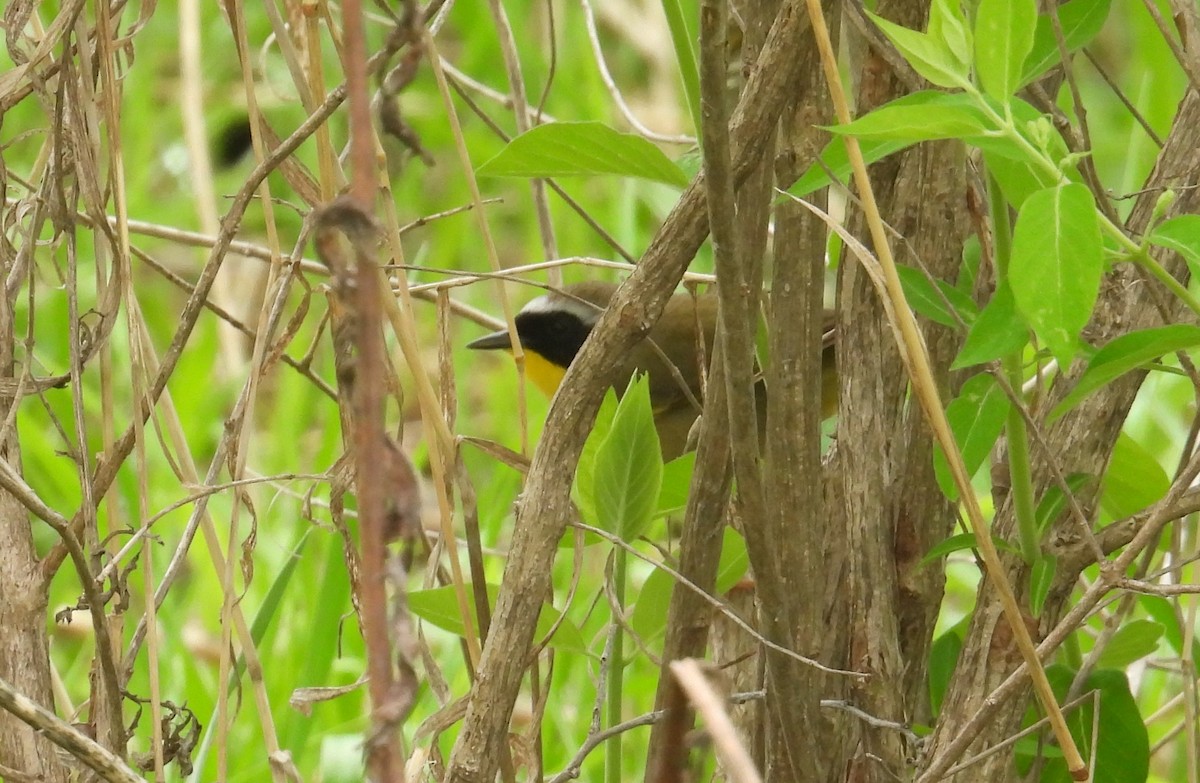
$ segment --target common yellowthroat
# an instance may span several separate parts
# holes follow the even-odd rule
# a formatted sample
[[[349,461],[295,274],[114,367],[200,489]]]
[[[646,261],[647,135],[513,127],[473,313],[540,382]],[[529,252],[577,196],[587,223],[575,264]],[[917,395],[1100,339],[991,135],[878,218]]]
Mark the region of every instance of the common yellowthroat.
[[[681,293],[672,297],[646,340],[634,347],[625,358],[613,384],[617,390],[624,390],[635,370],[649,374],[650,395],[664,458],[670,460],[687,450],[689,433],[700,412],[701,388],[700,359],[706,361],[713,348],[718,308],[716,296]],[[589,281],[564,287],[531,300],[517,314],[514,322],[526,356],[526,375],[549,397],[555,393],[567,369],[616,292],[616,283]],[[822,361],[822,417],[832,415],[836,411],[837,395],[833,341],[833,313],[826,311]],[[479,350],[513,350],[508,331],[499,331],[471,341],[466,347]],[[757,389],[760,424],[765,413],[765,386],[760,380]]]

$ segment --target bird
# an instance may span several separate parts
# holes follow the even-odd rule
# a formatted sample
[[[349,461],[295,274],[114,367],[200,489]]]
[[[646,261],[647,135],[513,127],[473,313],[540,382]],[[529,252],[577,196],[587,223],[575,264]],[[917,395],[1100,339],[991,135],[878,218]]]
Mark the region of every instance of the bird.
[[[692,429],[702,409],[701,361],[706,361],[713,348],[718,309],[717,297],[712,294],[695,295],[684,292],[670,297],[660,318],[644,340],[628,352],[612,382],[618,393],[624,389],[635,372],[647,373],[651,402],[664,460],[672,460],[694,447]],[[528,301],[515,316],[515,326],[524,352],[526,376],[546,395],[552,398],[568,368],[617,290],[617,284],[593,279],[556,289]],[[822,418],[830,416],[836,411],[837,400],[832,311],[825,311],[822,363]],[[508,330],[500,330],[471,341],[466,347],[475,350],[503,350],[511,352],[513,348]],[[760,378],[756,388],[760,426],[765,422],[765,385]]]

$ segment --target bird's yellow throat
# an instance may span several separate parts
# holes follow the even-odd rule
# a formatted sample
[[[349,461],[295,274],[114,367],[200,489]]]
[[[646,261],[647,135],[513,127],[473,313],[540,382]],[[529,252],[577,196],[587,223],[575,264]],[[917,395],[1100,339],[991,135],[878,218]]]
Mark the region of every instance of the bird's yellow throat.
[[[525,361],[525,374],[548,398],[553,397],[565,374],[565,369],[551,362],[536,352],[526,349],[524,353]]]

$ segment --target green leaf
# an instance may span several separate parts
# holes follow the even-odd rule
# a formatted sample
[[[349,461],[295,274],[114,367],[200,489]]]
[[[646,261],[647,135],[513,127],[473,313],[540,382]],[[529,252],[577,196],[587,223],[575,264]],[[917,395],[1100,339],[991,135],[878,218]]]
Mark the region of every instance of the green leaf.
[[[453,585],[409,592],[407,598],[410,611],[418,617],[434,626],[458,636],[464,636],[464,627]],[[587,646],[577,627],[561,615],[559,611],[547,603],[543,603],[537,625],[537,634],[541,639],[559,622],[549,645],[558,649],[588,654]],[[474,595],[469,582],[464,587],[469,608],[474,619],[475,607]],[[490,603],[494,605],[495,597],[499,587],[493,584],[487,584],[487,592]]]
[[[971,234],[963,241],[962,256],[956,287],[959,291],[968,296],[974,291],[982,257],[981,246],[977,234]]]
[[[639,592],[630,617],[630,626],[644,643],[658,638],[665,628],[671,594],[676,586],[675,578],[662,568],[656,567],[647,578]],[[748,569],[748,560],[744,540],[732,527],[725,526],[723,541],[716,579],[716,594],[721,595],[727,592],[744,577]]]
[[[1037,757],[1044,759],[1063,759],[1063,752],[1055,745],[1045,743],[1043,738],[1035,734],[1035,735],[1026,736],[1016,742],[1013,747],[1015,755],[1022,759],[1030,759]],[[1039,779],[1039,783],[1044,782]]]
[[[654,516],[659,517],[677,513],[683,511],[687,503],[695,460],[695,452],[688,452],[667,463],[663,467],[662,484]]]
[[[308,543],[311,527],[302,534],[271,584],[261,606],[256,613],[251,628],[251,638],[257,643],[262,642],[286,595],[287,589]]]
[[[307,602],[303,618],[293,618],[297,624],[295,630],[306,640],[302,651],[289,646],[286,657],[273,657],[273,665],[286,665],[294,674],[294,681],[298,683],[332,682],[331,672],[342,651],[340,635],[328,633],[327,629],[337,627],[350,600],[350,587],[341,546],[333,537],[326,537],[325,541],[314,544],[320,549],[309,556],[316,556],[317,572],[311,572],[304,584],[312,586],[313,598]],[[291,748],[303,748],[312,732],[314,722],[300,719],[299,712],[286,718],[280,730],[280,746]]]
[[[975,319],[978,310],[973,300],[967,295],[945,282],[938,280],[936,288],[921,270],[903,265],[897,265],[897,272],[910,305],[919,314],[939,324],[957,329],[959,325],[946,303],[948,301],[961,320],[969,324]]]
[[[1071,0],[1058,7],[1057,13],[1067,51],[1078,50],[1094,38],[1100,31],[1109,14],[1111,0]],[[1051,18],[1047,15],[1038,16],[1032,48],[1023,66],[1020,86],[1025,86],[1060,63],[1060,56]]]
[[[841,139],[834,138],[821,152],[818,163],[814,163],[788,190],[791,195],[801,198],[833,182],[847,183],[852,171],[845,144]],[[878,108],[924,107],[935,113],[941,106],[951,106],[957,109],[972,109],[975,105],[968,97],[960,93],[950,94],[938,91],[926,90],[903,96]],[[914,143],[911,139],[903,141],[886,138],[860,138],[860,148],[866,163],[874,163]]]
[[[1034,0],[981,0],[977,9],[975,35],[975,61],[976,73],[985,91],[994,98],[1004,101],[1017,89],[1024,63],[1033,46],[1037,17]]]
[[[1127,434],[1120,433],[1103,480],[1102,507],[1113,519],[1123,519],[1141,511],[1164,497],[1170,486],[1170,479],[1153,454]]]
[[[959,395],[948,405],[946,410],[948,419],[961,453],[968,475],[972,476],[986,461],[1004,426],[1011,404],[1008,398],[990,374],[982,373],[969,379],[964,385]],[[939,485],[948,498],[955,501],[958,497],[958,488],[955,484],[942,450],[939,446],[934,453],[934,466]]]
[[[959,0],[934,0],[931,6],[927,33],[929,37],[943,42],[946,49],[957,63],[965,67],[970,64],[973,46],[971,32],[964,15]]]
[[[1053,410],[1050,415],[1051,421],[1063,415],[1081,402],[1090,394],[1129,372],[1136,370],[1167,354],[1190,349],[1200,346],[1200,326],[1178,324],[1141,330],[1117,337],[1098,350],[1091,359],[1086,370],[1068,394]]]
[[[701,131],[701,112],[700,79],[695,46],[698,35],[694,30],[689,30],[687,24],[689,15],[680,0],[663,0],[662,8],[675,52],[677,65],[689,111],[697,134]]]
[[[620,133],[608,126],[597,122],[559,122],[537,126],[511,140],[501,152],[477,168],[477,173],[481,175],[534,178],[612,174],[646,179],[682,188],[687,186],[688,180],[684,172],[656,146],[640,136]]]
[[[1009,280],[1018,309],[1037,334],[1053,352],[1063,368],[1068,367],[1078,347],[1078,335],[1089,320],[1097,297],[1103,268],[1103,251],[1095,204],[1086,186],[1072,183],[1040,191],[1029,197],[1021,207],[1014,232],[1009,270]]]
[[[643,643],[654,641],[662,634],[665,629],[671,594],[675,584],[674,578],[668,573],[660,568],[654,568],[643,584],[638,594],[629,618],[630,627]]]
[[[611,430],[617,409],[617,396],[613,389],[609,387],[603,399],[591,432],[586,440],[577,466],[573,488],[573,498],[584,522],[594,527],[600,527],[595,501],[595,484],[596,456],[599,449]]]
[[[962,88],[968,81],[968,66],[957,58],[946,41],[900,26],[872,13],[866,12],[884,35],[889,39],[908,63],[922,76],[937,86],[949,88]]]
[[[459,636],[463,636],[465,631],[453,585],[446,585],[441,587],[412,591],[407,595],[409,608],[415,615],[435,626]],[[474,610],[474,597],[469,588],[466,592],[471,609]],[[495,585],[488,585],[489,596],[494,595]]]
[[[1055,576],[1057,563],[1057,558],[1052,555],[1042,553],[1038,556],[1032,566],[1030,574],[1030,604],[1032,614],[1036,617],[1041,615],[1047,597]]]
[[[910,144],[930,140],[969,137],[985,134],[991,126],[978,107],[964,102],[943,101],[938,105],[912,105],[893,102],[880,107],[854,120],[850,124],[828,127],[831,132],[843,135],[852,135],[862,139],[888,140]]]
[[[1182,655],[1184,647],[1184,634],[1179,618],[1172,603],[1162,596],[1142,594],[1137,596],[1138,603],[1147,614],[1163,627],[1166,640],[1176,655]],[[1192,638],[1192,667],[1195,671],[1195,661],[1200,661],[1200,640]]]
[[[930,649],[928,670],[931,710],[935,716],[940,712],[940,708],[961,651],[970,619],[968,615],[936,639]]]
[[[1174,217],[1157,225],[1147,238],[1149,243],[1176,251],[1190,264],[1200,264],[1200,215],[1189,214]]]
[[[984,161],[988,170],[995,178],[1006,201],[1015,208],[1020,209],[1028,197],[1037,192],[1055,184],[1054,176],[1027,160],[1014,160],[989,149],[983,151]]]
[[[618,404],[611,429],[597,451],[594,481],[594,498],[598,526],[627,542],[636,539],[653,519],[662,483],[663,466],[659,441],[650,400],[648,375],[633,378]]]
[[[951,369],[959,369],[992,361],[1021,350],[1029,340],[1028,329],[1019,317],[1011,290],[1007,285],[1001,284],[990,301],[980,313],[971,327],[963,346]]]
[[[1082,693],[1096,692],[1098,704],[1089,699],[1066,715],[1070,732],[1085,760],[1091,756],[1094,737],[1096,762],[1093,783],[1138,783],[1148,779],[1150,746],[1148,733],[1124,672],[1111,669],[1098,669],[1084,680]],[[1068,783],[1072,780],[1061,755],[1045,753],[1046,760],[1039,776],[1040,783]],[[1064,700],[1076,674],[1072,669],[1062,665],[1053,665],[1045,669],[1058,700]],[[1029,756],[1018,749],[1018,755]]]
[[[1044,537],[1052,525],[1059,517],[1067,507],[1067,498],[1059,486],[1055,485],[1047,489],[1038,505],[1035,515],[1039,541]],[[1077,495],[1094,484],[1095,480],[1092,475],[1081,473],[1076,473],[1066,478],[1067,485],[1073,494]]]
[[[703,167],[703,155],[698,147],[692,147],[678,156],[675,160],[676,164],[684,173],[688,177],[689,181],[699,175]]]
[[[1164,633],[1164,626],[1150,620],[1140,619],[1127,622],[1118,629],[1100,655],[1096,665],[1100,668],[1121,669],[1155,652]]]
[[[732,526],[726,526],[723,535],[723,541],[716,582],[717,594],[725,594],[746,576],[750,564],[744,539]]]
[[[841,138],[835,138],[820,154],[818,163],[814,163],[788,190],[789,194],[798,198],[803,198],[816,191],[833,183],[846,184],[852,172],[845,143]],[[859,145],[866,164],[871,164],[883,159],[896,152],[911,146],[912,142],[900,141],[888,139],[860,139]]]
[[[275,618],[284,599],[289,585],[308,542],[311,529],[309,527],[300,538],[272,583],[262,604],[256,613],[251,628],[251,637],[255,643],[262,643]],[[235,664],[235,675],[230,682],[230,689],[234,688],[245,668],[245,660],[243,655],[239,655]]]
[[[933,546],[920,562],[919,567],[957,551],[961,551],[976,548],[976,536],[972,533],[962,533],[950,537]],[[993,544],[997,549],[1016,554],[1020,551],[1008,542],[996,536],[992,536]]]

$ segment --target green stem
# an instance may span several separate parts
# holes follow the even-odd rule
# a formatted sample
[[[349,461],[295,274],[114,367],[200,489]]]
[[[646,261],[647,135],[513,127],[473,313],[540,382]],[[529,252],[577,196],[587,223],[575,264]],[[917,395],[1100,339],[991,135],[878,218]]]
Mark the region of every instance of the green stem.
[[[1037,524],[1027,431],[1025,421],[1017,407],[1010,408],[1007,420],[1009,469],[1012,487],[1014,509],[1018,525],[1021,552],[1024,560],[1032,566],[1040,555],[1040,544]],[[1010,361],[1006,360],[1004,365],[1011,379],[1013,374],[1010,368]],[[1020,372],[1019,361],[1015,366],[1019,378]]]
[[[1033,566],[1040,553],[1028,436],[1025,420],[1017,406],[1011,406],[1007,417],[1008,455],[1011,490],[1018,527],[1020,548],[1025,562]],[[993,227],[995,268],[1001,285],[1007,285],[1008,266],[1011,253],[1012,232],[1007,204],[994,177],[989,176],[988,183],[991,218]],[[1021,390],[1023,383],[1022,354],[1020,349],[1002,358],[1002,366],[1012,389]]]
[[[1105,220],[1101,224],[1103,230],[1116,240],[1128,254],[1132,261],[1139,264],[1168,289],[1196,314],[1200,314],[1200,301],[1182,284],[1153,258],[1145,247],[1140,246],[1127,237],[1121,229]]]
[[[663,6],[678,63],[686,100],[697,138],[701,136],[700,83],[696,53],[691,34],[689,33],[682,5],[680,0],[663,0]]]
[[[613,617],[614,625],[607,680],[606,700],[606,728],[610,728],[619,724],[622,720],[623,668],[623,634],[622,617]],[[608,739],[605,748],[605,783],[623,783],[621,738],[619,734]],[[614,552],[613,589],[618,613],[623,614],[625,606],[625,594],[627,570],[627,552],[622,548],[617,548]]]

